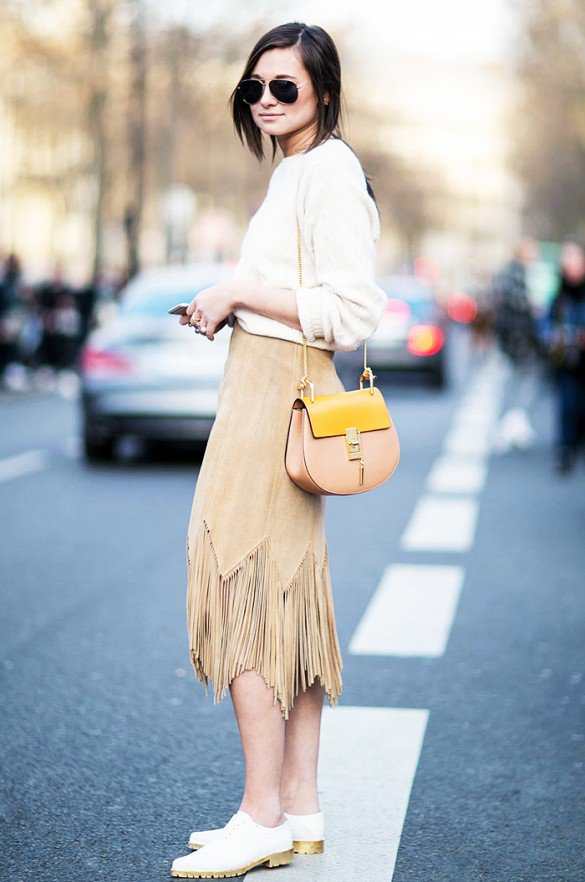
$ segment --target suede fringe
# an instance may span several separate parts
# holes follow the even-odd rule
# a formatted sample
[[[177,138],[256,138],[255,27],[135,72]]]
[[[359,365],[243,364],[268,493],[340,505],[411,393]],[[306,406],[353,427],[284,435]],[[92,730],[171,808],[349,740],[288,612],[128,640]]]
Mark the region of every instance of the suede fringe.
[[[191,662],[198,680],[207,688],[210,679],[214,685],[214,703],[221,701],[234,677],[249,669],[256,670],[274,691],[274,703],[280,701],[282,715],[286,720],[300,690],[304,691],[318,678],[324,687],[330,706],[336,705],[342,688],[342,663],[336,632],[326,545],[323,566],[319,568],[312,547],[308,547],[293,577],[287,585],[283,586],[267,536],[251,550],[243,560],[225,574],[220,573],[209,525],[203,520],[192,549],[187,536],[188,587],[187,592],[187,619]]]

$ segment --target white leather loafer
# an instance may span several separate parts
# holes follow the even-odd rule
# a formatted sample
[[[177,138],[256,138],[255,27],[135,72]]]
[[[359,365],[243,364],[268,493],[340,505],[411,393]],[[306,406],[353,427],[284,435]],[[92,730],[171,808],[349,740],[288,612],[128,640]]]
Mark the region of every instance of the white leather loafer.
[[[295,853],[304,854],[321,854],[324,850],[324,820],[322,812],[301,815],[293,815],[288,813],[284,813],[290,824],[293,832],[293,848]]]
[[[266,827],[255,822],[246,812],[239,810],[224,827],[217,831],[215,836],[196,851],[174,860],[171,869],[171,876],[179,878],[224,878],[242,875],[257,866],[264,865],[271,868],[290,863],[293,859],[292,830],[288,820],[274,828]]]
[[[301,815],[296,815],[284,813],[290,824],[292,831],[294,852],[301,854],[321,854],[324,850],[324,820],[322,812]],[[195,850],[212,841],[224,828],[192,832],[188,843],[188,847]]]

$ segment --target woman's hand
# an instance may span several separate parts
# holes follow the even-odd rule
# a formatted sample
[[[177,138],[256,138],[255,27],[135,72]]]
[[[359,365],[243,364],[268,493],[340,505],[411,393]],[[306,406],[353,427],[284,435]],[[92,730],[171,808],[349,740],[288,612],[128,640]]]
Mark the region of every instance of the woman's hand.
[[[186,316],[181,316],[179,320],[181,324],[198,325],[192,318],[200,319],[199,327],[206,329],[205,335],[211,340],[215,339],[214,334],[224,326],[230,313],[239,308],[247,309],[277,320],[297,329],[302,330],[299,318],[295,289],[288,289],[269,286],[254,280],[232,279],[201,291],[188,306]]]
[[[212,341],[216,332],[225,326],[228,317],[236,305],[236,292],[243,283],[236,280],[229,280],[202,290],[193,299],[187,308],[187,315],[179,317],[179,323],[185,325],[189,324],[194,327],[199,327],[203,330],[199,333]],[[199,319],[198,323],[192,321],[193,317]]]

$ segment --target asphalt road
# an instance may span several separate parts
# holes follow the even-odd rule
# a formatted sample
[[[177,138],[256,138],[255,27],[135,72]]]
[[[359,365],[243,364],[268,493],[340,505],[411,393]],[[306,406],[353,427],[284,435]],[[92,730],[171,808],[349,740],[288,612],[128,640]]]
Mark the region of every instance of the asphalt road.
[[[358,498],[328,499],[328,533],[338,629],[345,661],[342,708],[426,709],[429,718],[406,797],[395,854],[385,873],[365,849],[360,854],[360,872],[336,870],[339,882],[381,879],[408,882],[575,882],[585,879],[584,712],[585,463],[569,476],[557,477],[551,464],[552,400],[545,387],[534,415],[539,438],[533,449],[488,457],[486,482],[473,496],[478,505],[473,539],[464,551],[407,547],[403,534],[419,501],[428,494],[428,477],[482,361],[456,340],[453,384],[441,393],[412,381],[381,382],[401,439],[401,462],[395,475],[384,487]],[[191,673],[185,622],[185,533],[199,464],[183,452],[90,467],[78,457],[76,403],[54,393],[4,394],[0,397],[0,469],[2,641],[0,670],[2,702],[0,819],[3,878],[16,882],[97,880],[155,882],[169,878],[170,861],[183,853],[190,830],[224,823],[238,806],[243,780],[243,763],[230,700],[215,706]],[[453,566],[466,577],[449,621],[444,650],[427,657],[393,652],[349,652],[349,646],[388,565]],[[395,795],[382,781],[371,806],[366,785],[356,781],[352,789],[370,826]],[[2,463],[31,450],[35,467],[2,480]],[[317,865],[306,862],[295,869],[295,879],[314,879]],[[273,879],[294,878],[284,867]],[[350,801],[338,810],[352,814]]]

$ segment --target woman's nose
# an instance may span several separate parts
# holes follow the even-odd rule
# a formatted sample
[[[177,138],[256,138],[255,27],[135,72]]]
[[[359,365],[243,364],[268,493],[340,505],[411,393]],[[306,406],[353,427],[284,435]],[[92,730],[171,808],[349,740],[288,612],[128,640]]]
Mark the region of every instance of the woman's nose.
[[[267,82],[263,85],[263,89],[260,101],[263,106],[269,105],[273,105],[278,102],[276,102],[269,88],[269,82]]]

